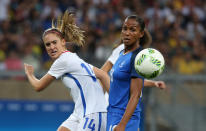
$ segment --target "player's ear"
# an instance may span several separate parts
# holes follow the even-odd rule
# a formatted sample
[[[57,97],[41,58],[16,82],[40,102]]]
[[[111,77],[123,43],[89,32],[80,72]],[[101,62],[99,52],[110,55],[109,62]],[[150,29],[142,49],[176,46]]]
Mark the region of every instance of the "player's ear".
[[[140,38],[142,38],[144,36],[145,32],[146,31],[141,31],[140,34]]]
[[[66,46],[66,42],[65,39],[63,39],[61,40],[62,46]]]

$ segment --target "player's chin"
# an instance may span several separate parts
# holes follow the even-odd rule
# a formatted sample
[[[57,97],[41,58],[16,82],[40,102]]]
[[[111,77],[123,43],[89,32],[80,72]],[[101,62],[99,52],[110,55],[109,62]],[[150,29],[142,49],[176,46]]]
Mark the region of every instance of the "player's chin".
[[[49,54],[50,58],[53,60],[57,59],[59,57],[57,55],[53,55]]]
[[[124,42],[124,44],[126,47],[130,47],[133,46],[133,42],[129,41],[125,41],[127,42]]]
[[[125,45],[129,45],[130,41],[128,40],[123,40],[123,42]]]

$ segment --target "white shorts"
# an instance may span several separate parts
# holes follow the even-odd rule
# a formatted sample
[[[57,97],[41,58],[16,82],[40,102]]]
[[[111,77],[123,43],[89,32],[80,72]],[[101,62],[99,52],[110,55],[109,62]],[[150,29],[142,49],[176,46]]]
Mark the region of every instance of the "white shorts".
[[[101,112],[97,113],[93,113],[85,116],[86,117],[81,118],[77,117],[74,113],[71,114],[69,118],[62,123],[61,126],[65,127],[71,130],[72,131],[106,131],[106,125],[107,113],[105,112]]]

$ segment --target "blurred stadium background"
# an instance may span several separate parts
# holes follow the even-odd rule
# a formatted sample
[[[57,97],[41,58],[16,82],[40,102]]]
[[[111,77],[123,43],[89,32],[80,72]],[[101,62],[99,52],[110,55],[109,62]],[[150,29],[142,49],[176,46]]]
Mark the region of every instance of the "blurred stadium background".
[[[86,32],[86,45],[82,48],[74,47],[71,42],[68,47],[78,53],[80,57],[98,67],[101,67],[111,53],[115,44],[119,43],[119,39],[122,22],[127,15],[135,13],[143,17],[153,38],[153,42],[151,46],[161,51],[165,57],[166,63],[166,67],[163,73],[157,80],[164,80],[169,88],[165,91],[159,90],[154,88],[148,89],[144,89],[144,109],[145,114],[144,121],[145,125],[143,130],[148,131],[202,131],[206,129],[206,52],[206,0],[0,0],[0,130],[3,131],[47,131],[56,130],[60,123],[68,117],[74,106],[69,95],[69,91],[58,80],[43,92],[37,93],[32,89],[25,77],[23,66],[24,62],[31,64],[35,67],[37,77],[40,77],[48,70],[52,62],[45,51],[41,38],[43,31],[51,26],[51,19],[56,17],[67,9],[75,13],[78,25]]]

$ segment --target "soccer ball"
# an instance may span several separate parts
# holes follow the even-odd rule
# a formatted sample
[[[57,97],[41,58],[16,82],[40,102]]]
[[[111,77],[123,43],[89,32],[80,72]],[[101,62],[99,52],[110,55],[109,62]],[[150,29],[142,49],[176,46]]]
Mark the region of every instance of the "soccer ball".
[[[134,63],[135,69],[137,73],[145,78],[150,79],[154,78],[161,74],[164,69],[165,63],[163,55],[157,50],[152,48],[146,48],[138,53],[135,58],[135,62]]]

